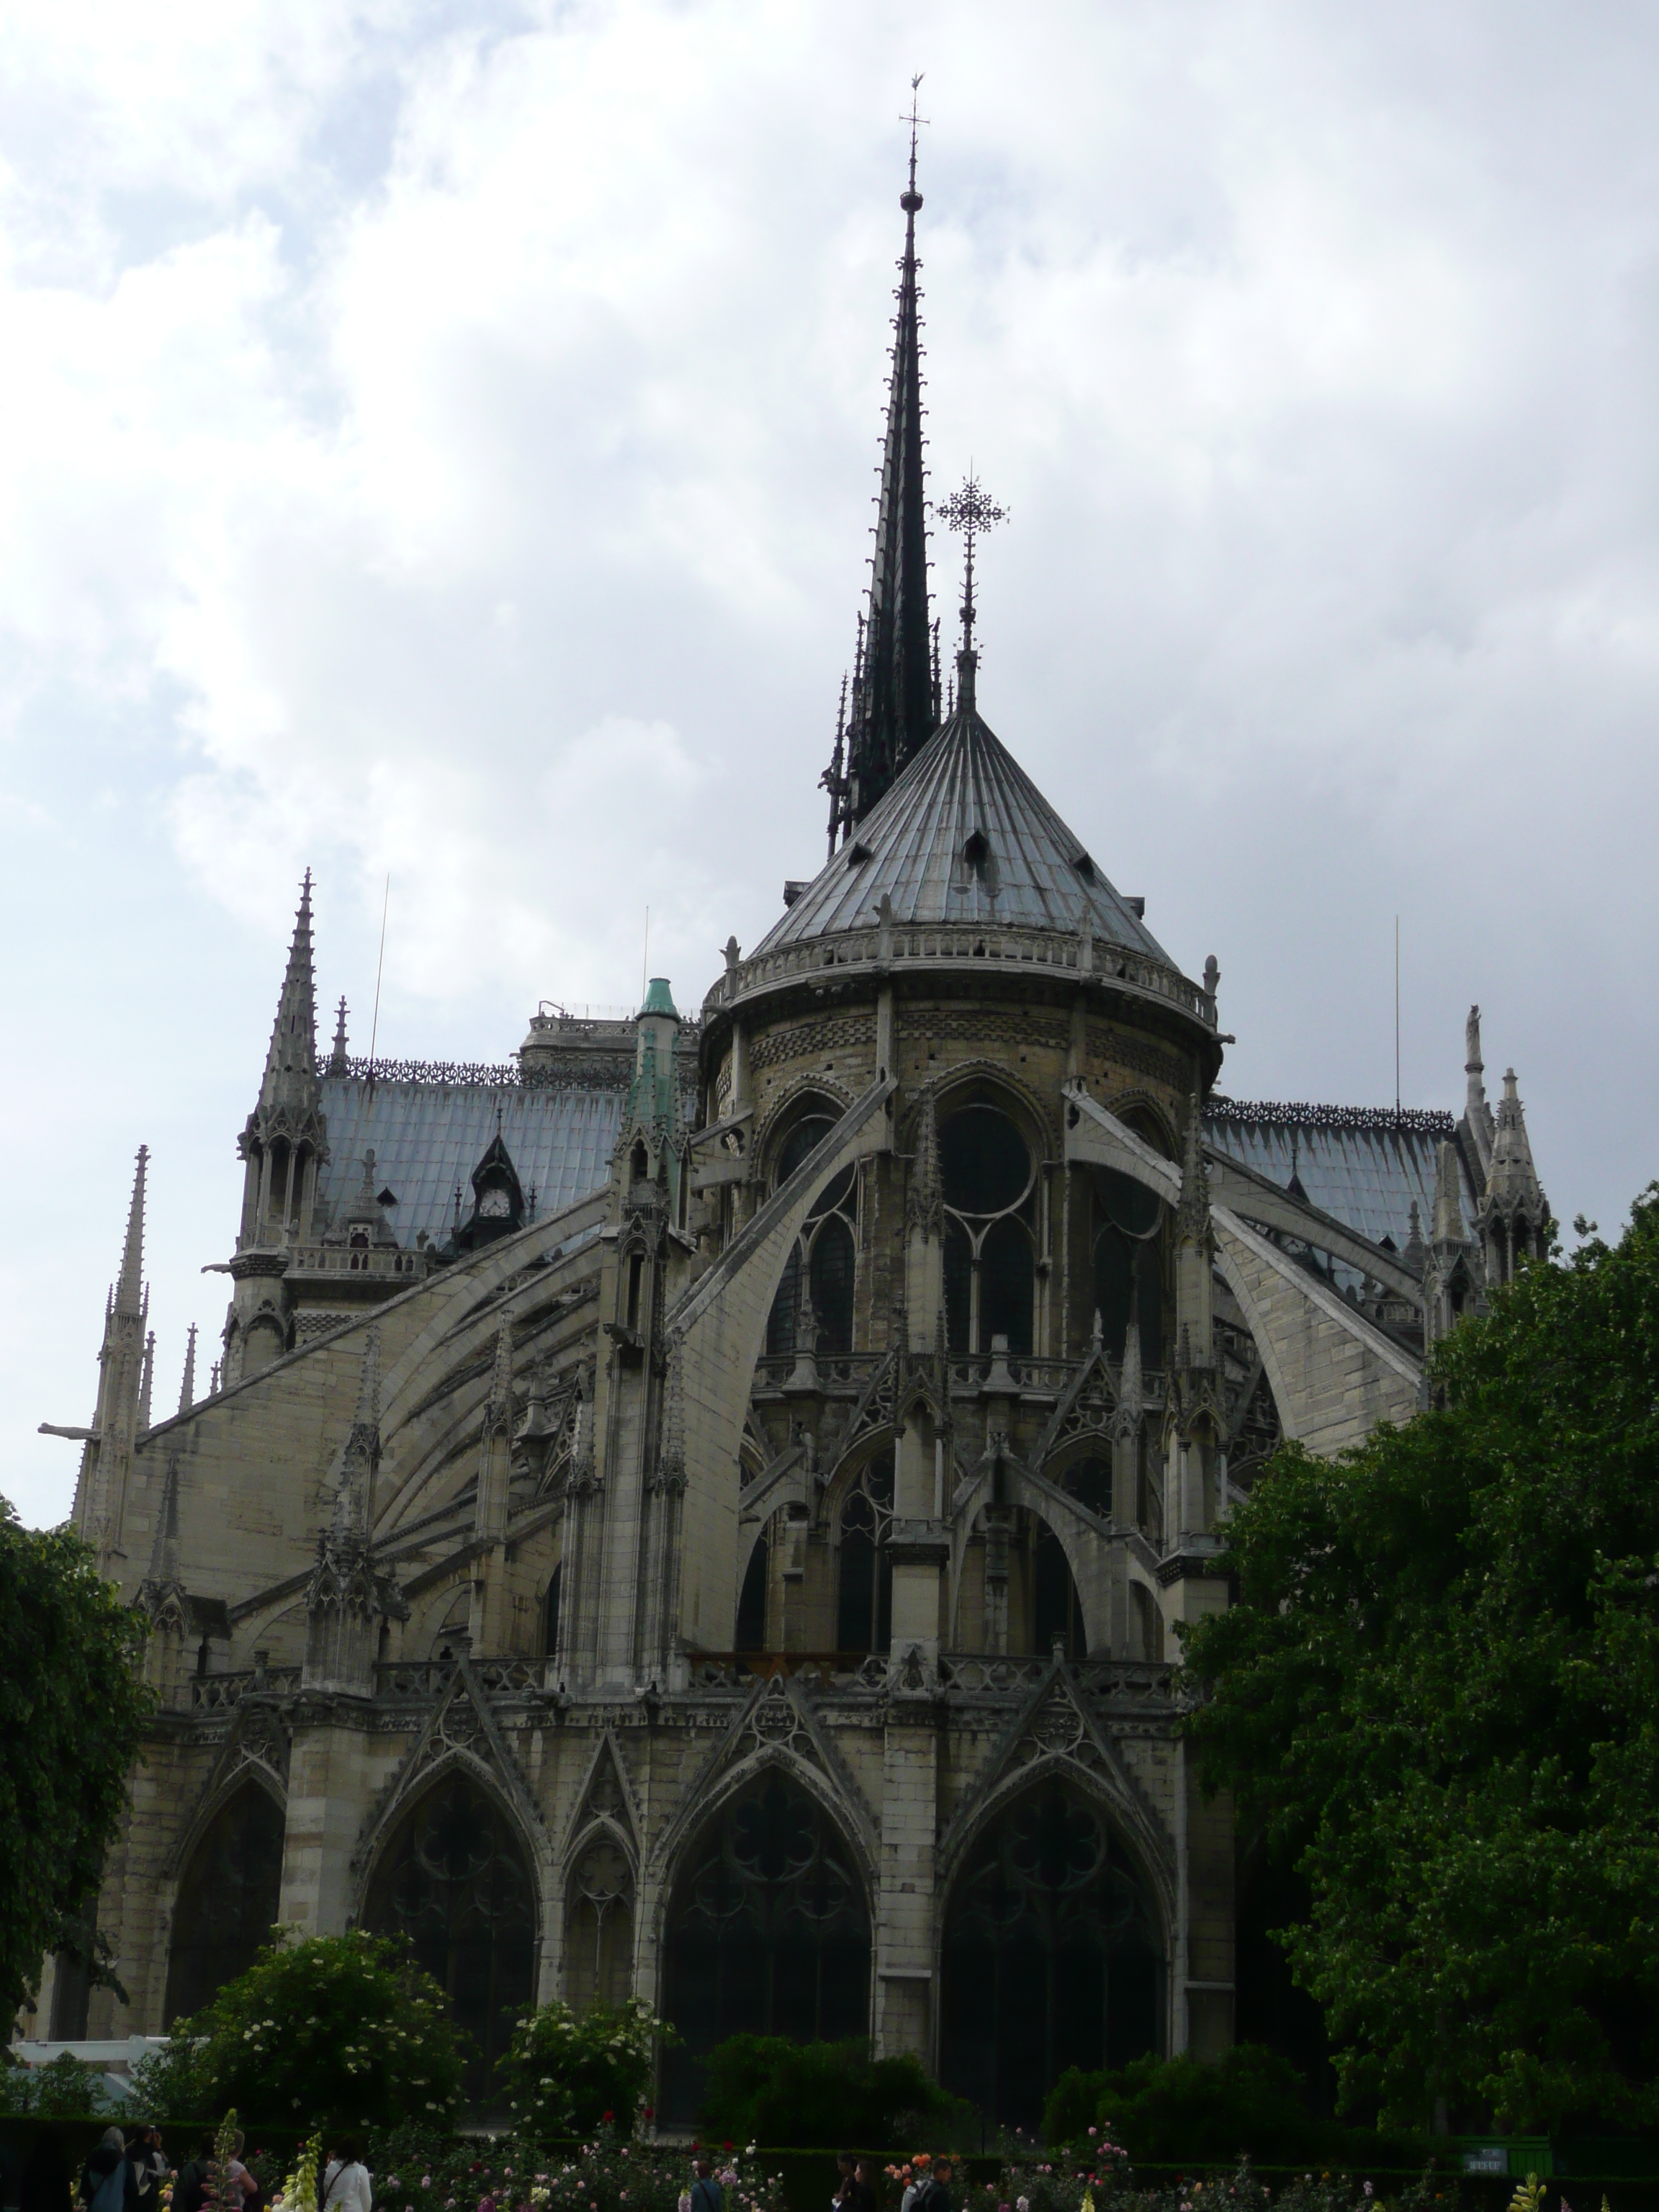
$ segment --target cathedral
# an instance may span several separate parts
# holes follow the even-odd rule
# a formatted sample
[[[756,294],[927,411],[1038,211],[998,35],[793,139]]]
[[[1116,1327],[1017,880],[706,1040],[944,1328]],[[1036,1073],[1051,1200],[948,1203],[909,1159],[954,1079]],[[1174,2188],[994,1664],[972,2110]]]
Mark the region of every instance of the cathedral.
[[[1252,2015],[1238,1946],[1240,1856],[1228,1803],[1204,1797],[1180,1734],[1180,1627],[1230,1601],[1218,1560],[1226,1516],[1281,1438],[1330,1455],[1425,1404],[1424,1351],[1546,1243],[1549,1224],[1512,1073],[1491,1108],[1472,1010],[1464,1113],[1247,1103],[1225,1096],[1218,961],[1191,980],[981,714],[974,547],[999,514],[975,483],[930,509],[924,483],[913,148],[869,593],[830,769],[828,858],[748,953],[735,941],[696,1011],[655,979],[632,1018],[587,1018],[544,1003],[501,1065],[364,1061],[339,1020],[320,1049],[311,881],[307,878],[241,1155],[222,1358],[198,1395],[193,1332],[176,1411],[157,1410],[143,1276],[145,1152],[105,1323],[96,1410],[82,1443],[74,1523],[151,1629],[146,1663],[158,1703],[94,1908],[128,1996],[93,1989],[67,1954],[46,1962],[33,2034],[159,2034],[245,1967],[273,1929],[404,1931],[471,2036],[477,2110],[514,2021],[536,2002],[643,2000],[678,2028],[655,2098],[659,2126],[690,2127],[708,2051],[739,2030],[914,2052],[990,2121],[1031,2124],[1062,2068],[1226,2047]],[[927,591],[930,514],[964,537],[961,643],[946,680]]]

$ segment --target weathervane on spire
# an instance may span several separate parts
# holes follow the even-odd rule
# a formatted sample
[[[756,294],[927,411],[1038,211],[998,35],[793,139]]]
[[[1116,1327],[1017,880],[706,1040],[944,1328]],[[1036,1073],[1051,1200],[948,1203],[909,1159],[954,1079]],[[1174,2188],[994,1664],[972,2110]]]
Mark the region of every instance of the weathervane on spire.
[[[916,186],[916,176],[919,128],[926,125],[929,119],[919,117],[918,109],[919,86],[923,80],[923,73],[918,73],[911,80],[912,106],[908,116],[899,118],[908,121],[910,127],[909,170],[908,189],[901,198],[901,207],[910,216],[919,210],[923,203]]]
[[[963,596],[962,604],[963,643],[957,659],[960,706],[965,708],[974,706],[974,676],[978,662],[972,639],[975,617],[974,550],[977,536],[1007,518],[1007,509],[994,502],[979,483],[971,468],[961,489],[941,500],[937,512],[950,528],[962,532],[964,539],[965,560]]]

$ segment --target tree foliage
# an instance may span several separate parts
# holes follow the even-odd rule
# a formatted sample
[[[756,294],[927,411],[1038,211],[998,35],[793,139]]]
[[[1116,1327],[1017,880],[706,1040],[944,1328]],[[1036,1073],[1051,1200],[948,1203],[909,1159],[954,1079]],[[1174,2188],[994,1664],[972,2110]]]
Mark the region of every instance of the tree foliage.
[[[1553,2127],[1575,2114],[1643,2124],[1659,2120],[1659,1185],[1613,1248],[1591,1238],[1568,1261],[1535,1264],[1437,1348],[1431,1376],[1445,1404],[1331,1464],[1286,1446],[1229,1522],[1228,1557],[1238,1602],[1188,1632],[1187,1662],[1209,1696],[1188,1723],[1209,1785],[1229,1787],[1308,1880],[1311,1917],[1282,1935],[1297,1976],[1326,2008],[1345,2103],[1375,2100],[1392,2120],[1422,2125],[1437,2103],[1519,2129]]]
[[[76,1919],[98,1886],[104,1854],[118,1832],[125,1805],[125,1781],[152,1699],[137,1671],[148,1624],[97,1572],[92,1552],[70,1530],[34,1531],[21,1528],[9,1504],[0,1498],[0,2006],[9,2014],[32,1997],[44,1955],[58,1948],[79,1949]]]
[[[1167,2058],[1147,2055],[1115,2070],[1066,2069],[1045,2104],[1042,2134],[1048,2144],[1070,2143],[1097,2160],[1116,2145],[1137,2165],[1234,2163],[1242,2156],[1267,2166],[1340,2163],[1358,2171],[1365,2166],[1420,2169],[1431,2147],[1426,2140],[1403,2134],[1392,2138],[1321,2118],[1310,2112],[1302,2077],[1287,2060],[1259,2045],[1243,2043],[1230,2048],[1212,2064],[1184,2054]]]
[[[864,2040],[798,2044],[784,2038],[744,2033],[728,2038],[708,2057],[700,2119],[705,2136],[714,2141],[778,2148],[793,2146],[878,2148],[968,2119],[968,2108],[939,2087],[914,2054],[873,2059]]]
[[[462,2098],[463,2057],[441,1986],[417,1966],[403,1940],[354,1930],[343,1936],[279,1940],[263,1948],[252,1968],[222,1988],[208,2007],[172,2027],[170,2051],[135,2068],[135,2087],[146,2109],[170,2120],[200,2119],[234,2106],[250,2124],[356,2129],[404,2124],[440,2128],[453,2121]]]
[[[520,2133],[544,2141],[574,2133],[586,2137],[607,2121],[623,2136],[632,2134],[651,2086],[657,2043],[674,2039],[673,2033],[640,2000],[629,2000],[617,2008],[596,2003],[580,2014],[558,2000],[520,2021],[497,2070],[507,2090],[514,2126]]]

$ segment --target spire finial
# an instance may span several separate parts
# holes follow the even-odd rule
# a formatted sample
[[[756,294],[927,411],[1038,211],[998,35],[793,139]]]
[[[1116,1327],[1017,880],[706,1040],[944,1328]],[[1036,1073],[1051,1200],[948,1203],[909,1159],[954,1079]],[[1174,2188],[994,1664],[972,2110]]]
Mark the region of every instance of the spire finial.
[[[908,188],[901,198],[901,205],[912,218],[923,204],[922,197],[917,190],[916,182],[919,129],[927,124],[927,118],[921,118],[918,112],[919,89],[924,73],[917,73],[911,80],[912,102],[908,116],[901,119],[908,121],[910,130],[909,163]]]
[[[867,617],[862,621],[847,733],[844,788],[837,810],[836,831],[850,830],[878,799],[933,732],[934,722],[927,599],[925,475],[921,426],[919,265],[915,251],[915,217],[923,203],[916,184],[917,137],[924,119],[916,110],[920,76],[913,81],[908,181],[900,200],[906,216],[904,249],[900,259],[886,429],[882,460]]]
[[[343,1077],[348,1073],[347,1000],[343,994],[339,999],[337,1012],[337,1023],[327,1073],[331,1077]]]
[[[195,1370],[198,1326],[191,1322],[188,1330],[186,1353],[178,1410],[180,1415],[189,1413],[194,1405]]]
[[[137,1421],[138,1432],[145,1431],[152,1425],[151,1407],[155,1359],[155,1335],[153,1330],[147,1333],[145,1342]]]
[[[957,660],[960,678],[959,701],[963,710],[973,707],[977,658],[972,636],[976,616],[975,592],[975,550],[976,537],[1007,518],[1007,510],[993,501],[978,481],[971,465],[961,488],[940,502],[939,513],[948,526],[963,533],[965,556],[963,595],[961,609],[963,644]]]
[[[302,1087],[315,1080],[316,1015],[312,933],[312,873],[306,869],[266,1067],[264,1097],[285,1088],[281,1080],[285,1076],[296,1077]]]
[[[147,1167],[149,1154],[146,1146],[139,1146],[121,1267],[113,1304],[114,1312],[136,1316],[141,1313],[143,1303],[142,1288]]]

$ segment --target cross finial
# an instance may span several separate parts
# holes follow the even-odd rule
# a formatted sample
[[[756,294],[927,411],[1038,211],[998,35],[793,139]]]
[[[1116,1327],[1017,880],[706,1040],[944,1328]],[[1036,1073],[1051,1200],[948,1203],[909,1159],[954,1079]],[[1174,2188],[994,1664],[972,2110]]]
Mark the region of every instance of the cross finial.
[[[902,197],[901,204],[907,213],[913,214],[922,206],[922,199],[916,188],[916,175],[919,128],[927,124],[928,118],[921,118],[918,112],[919,87],[923,79],[921,72],[911,79],[912,103],[908,116],[901,118],[910,125],[910,144],[908,191]]]
[[[938,512],[949,526],[963,533],[965,550],[964,588],[962,605],[963,645],[957,665],[966,686],[970,681],[974,660],[973,630],[975,617],[974,555],[976,536],[1007,518],[1007,510],[994,502],[979,483],[971,467],[961,489],[941,501]]]

